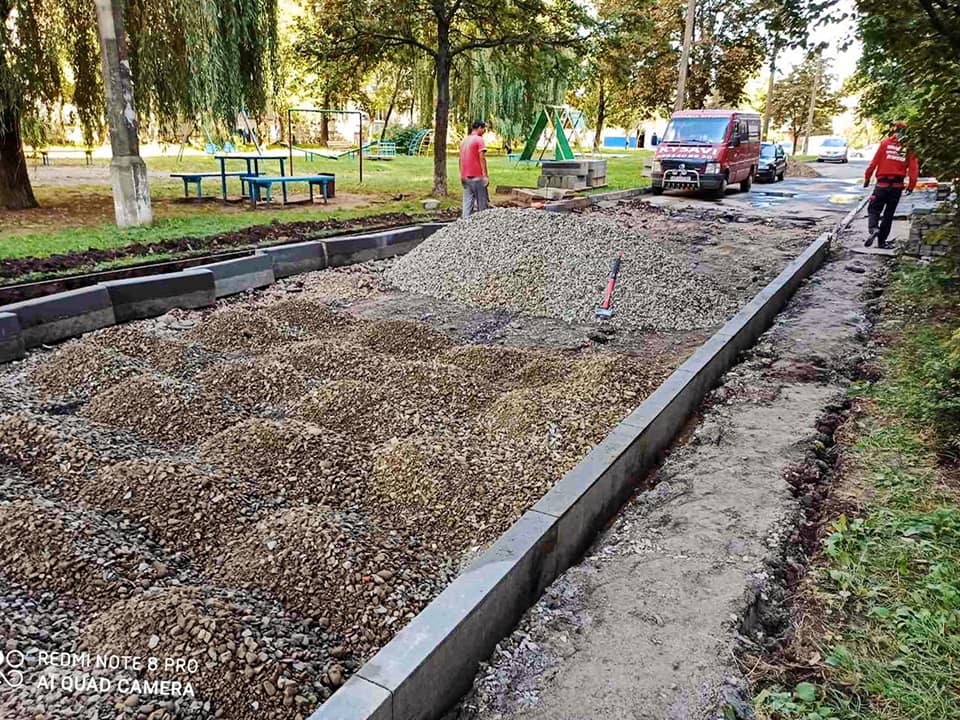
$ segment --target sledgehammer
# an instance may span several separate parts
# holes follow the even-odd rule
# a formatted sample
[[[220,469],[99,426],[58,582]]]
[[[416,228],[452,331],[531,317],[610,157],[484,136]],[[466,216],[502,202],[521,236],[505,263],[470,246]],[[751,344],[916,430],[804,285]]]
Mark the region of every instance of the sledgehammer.
[[[612,306],[612,302],[613,294],[623,255],[621,251],[611,263],[607,285],[602,303],[595,311],[596,317],[601,320],[607,320],[611,319],[614,313]]]

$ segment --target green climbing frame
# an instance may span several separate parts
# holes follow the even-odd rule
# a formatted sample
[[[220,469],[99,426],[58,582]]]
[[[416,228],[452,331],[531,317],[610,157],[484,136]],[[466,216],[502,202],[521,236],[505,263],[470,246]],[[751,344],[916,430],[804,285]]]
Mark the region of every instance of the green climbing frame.
[[[551,138],[540,152],[537,162],[541,161],[551,140],[555,140],[554,145],[554,160],[574,160],[574,155],[566,133],[566,129],[574,129],[574,120],[568,108],[561,106],[546,106],[539,114],[522,152],[519,158],[519,162],[531,162],[537,150],[541,137],[548,127],[550,128]]]

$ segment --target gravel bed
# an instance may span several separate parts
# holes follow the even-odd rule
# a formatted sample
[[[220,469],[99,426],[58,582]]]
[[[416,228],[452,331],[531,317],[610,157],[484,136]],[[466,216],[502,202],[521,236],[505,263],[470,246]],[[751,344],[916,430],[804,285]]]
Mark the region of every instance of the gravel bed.
[[[58,669],[30,664],[26,685],[0,698],[0,717],[168,719],[304,719],[441,590],[471,555],[497,537],[666,376],[678,357],[641,358],[589,348],[565,351],[470,344],[411,319],[366,320],[347,312],[349,304],[385,292],[376,273],[347,269],[310,274],[200,311],[176,311],[152,320],[100,331],[0,368],[0,647],[20,648],[31,657],[41,650],[196,659],[195,671],[89,670],[89,677],[113,684],[108,690],[45,688],[37,682]],[[182,696],[119,691],[117,679],[190,681],[196,693]]]

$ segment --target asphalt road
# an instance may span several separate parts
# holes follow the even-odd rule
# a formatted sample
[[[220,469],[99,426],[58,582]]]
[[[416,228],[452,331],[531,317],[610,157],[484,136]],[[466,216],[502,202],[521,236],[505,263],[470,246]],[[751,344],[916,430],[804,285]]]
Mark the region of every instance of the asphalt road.
[[[766,212],[777,215],[819,216],[846,213],[860,200],[867,191],[862,185],[862,179],[867,165],[866,161],[852,161],[846,164],[834,163],[809,163],[810,167],[819,173],[822,177],[810,178],[786,178],[783,182],[769,183],[754,183],[750,192],[744,193],[736,189],[730,189],[722,200],[713,199],[689,193],[672,192],[650,199],[654,204],[723,204],[755,212]]]

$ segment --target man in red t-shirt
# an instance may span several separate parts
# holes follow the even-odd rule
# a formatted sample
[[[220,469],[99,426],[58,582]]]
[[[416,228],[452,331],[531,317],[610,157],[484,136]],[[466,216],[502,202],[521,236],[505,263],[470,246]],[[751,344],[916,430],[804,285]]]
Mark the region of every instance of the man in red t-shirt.
[[[461,182],[463,189],[462,216],[465,220],[474,210],[481,211],[489,208],[489,199],[488,188],[489,182],[485,152],[486,148],[482,137],[486,130],[485,122],[478,120],[472,124],[470,133],[460,145],[459,159]]]
[[[905,180],[909,175],[909,182],[906,188],[907,195],[914,190],[918,179],[918,161],[914,154],[906,151],[903,146],[906,130],[906,124],[902,122],[895,122],[891,130],[890,135],[881,142],[871,163],[865,173],[864,187],[869,186],[872,175],[876,170],[877,182],[869,201],[868,212],[868,225],[869,235],[864,244],[869,247],[876,238],[879,248],[885,248],[890,233],[895,212],[901,196],[905,188]]]

